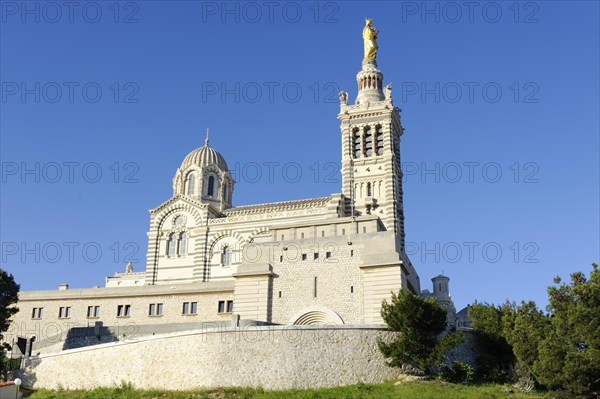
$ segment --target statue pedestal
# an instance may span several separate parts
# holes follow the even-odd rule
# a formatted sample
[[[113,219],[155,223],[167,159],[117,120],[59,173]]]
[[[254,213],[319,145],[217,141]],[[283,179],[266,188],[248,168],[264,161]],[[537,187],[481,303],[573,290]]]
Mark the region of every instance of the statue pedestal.
[[[363,59],[362,63],[362,67],[363,69],[368,65],[372,66],[376,68],[377,66],[376,60],[374,59]]]

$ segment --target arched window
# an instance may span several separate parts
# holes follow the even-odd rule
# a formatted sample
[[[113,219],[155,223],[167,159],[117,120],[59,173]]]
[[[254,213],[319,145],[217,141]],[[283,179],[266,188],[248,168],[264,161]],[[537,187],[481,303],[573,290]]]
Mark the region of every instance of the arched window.
[[[364,137],[363,145],[364,143],[363,149],[363,153],[365,157],[369,157],[372,156],[373,151],[373,139],[371,131],[371,128],[368,126],[364,128],[364,132],[363,139]]]
[[[178,255],[180,256],[184,256],[186,255],[187,247],[188,233],[184,232],[179,236]]]
[[[372,195],[372,187],[370,182],[368,182],[366,188],[367,192],[366,196],[368,197],[371,197]]]
[[[383,147],[384,145],[382,127],[379,125],[377,125],[375,131],[376,129],[376,155],[383,155]]]
[[[177,236],[173,233],[169,235],[169,238],[167,242],[167,255],[170,257],[175,256],[176,254],[177,241],[176,237]]]
[[[195,177],[193,173],[190,173],[187,178],[186,183],[186,191],[187,195],[191,195],[190,196],[194,194],[195,186]]]
[[[360,158],[361,150],[361,137],[359,128],[355,128],[353,131],[352,140],[352,147],[353,157],[356,158]]]
[[[209,176],[208,180],[208,184],[207,195],[209,196],[213,196],[214,194],[214,189],[215,181],[214,176]]]
[[[229,246],[225,246],[222,251],[221,254],[221,262],[222,266],[229,266],[231,263],[231,250]]]

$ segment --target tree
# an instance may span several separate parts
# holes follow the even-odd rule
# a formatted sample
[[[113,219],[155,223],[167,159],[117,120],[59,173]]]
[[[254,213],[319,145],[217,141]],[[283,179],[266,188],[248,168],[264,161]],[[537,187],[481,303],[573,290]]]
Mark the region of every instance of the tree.
[[[389,329],[398,333],[394,340],[388,343],[380,340],[378,346],[385,357],[389,359],[388,364],[394,367],[401,367],[406,365],[418,368],[425,372],[429,372],[435,366],[439,365],[443,359],[444,352],[459,344],[462,338],[462,333],[454,332],[444,335],[446,328],[446,318],[447,312],[445,308],[438,305],[434,298],[425,299],[406,290],[401,290],[398,295],[392,293],[391,304],[384,300],[382,304],[381,314]]]
[[[555,286],[548,287],[549,303],[546,314],[539,310],[534,302],[522,302],[520,306],[507,302],[501,307],[485,304],[476,304],[470,307],[469,314],[473,328],[478,337],[483,337],[484,344],[480,358],[488,356],[502,363],[502,359],[510,359],[506,355],[514,356],[516,363],[515,369],[525,370],[523,376],[533,375],[537,382],[551,389],[565,390],[568,394],[583,395],[595,398],[600,397],[600,271],[597,264],[594,264],[588,280],[582,272],[572,273],[570,284],[561,283],[560,277],[555,278]]]
[[[18,308],[13,305],[17,302],[20,286],[16,284],[12,275],[7,274],[4,270],[0,269],[0,333],[7,331],[10,324],[11,317],[18,312]],[[11,349],[10,345],[6,343],[0,346],[0,370],[4,370],[8,369],[5,364],[8,360],[5,355],[5,351]]]
[[[507,302],[502,306],[497,306],[486,303],[478,303],[476,302],[468,308],[468,316],[470,318],[478,349],[478,355],[476,361],[476,378],[480,380],[499,382],[505,382],[508,378],[510,369],[515,365],[515,358],[512,348],[507,341],[503,333],[504,325],[509,325],[513,322],[515,305],[512,303]]]
[[[551,332],[550,318],[539,309],[533,300],[528,302],[522,302],[518,308],[513,307],[511,315],[506,313],[503,317],[503,333],[515,356],[520,365],[524,366],[527,370],[532,371],[539,355],[538,347],[541,341],[547,337]]]
[[[571,274],[571,284],[561,284],[561,279],[557,276],[554,281],[557,286],[552,286],[548,288],[549,302],[547,309],[551,316],[550,321],[551,331],[538,345],[538,358],[533,367],[534,374],[540,382],[550,387],[561,388],[578,395],[586,395],[590,397],[600,397],[600,271],[597,264],[593,264],[593,268],[590,274],[589,281],[582,272]]]
[[[8,330],[12,316],[18,312],[18,308],[13,305],[17,302],[20,286],[16,284],[12,275],[5,272],[4,270],[0,269],[0,332],[4,332]]]

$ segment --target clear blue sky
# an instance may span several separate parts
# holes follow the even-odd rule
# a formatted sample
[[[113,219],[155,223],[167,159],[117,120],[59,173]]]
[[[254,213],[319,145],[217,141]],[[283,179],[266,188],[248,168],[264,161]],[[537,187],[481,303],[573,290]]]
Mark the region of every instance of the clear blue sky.
[[[103,278],[123,269],[129,257],[135,258],[138,271],[144,268],[150,210],[172,196],[172,177],[186,154],[203,143],[205,127],[211,127],[211,145],[223,154],[238,180],[233,196],[236,205],[324,196],[340,191],[339,166],[341,155],[336,86],[356,97],[356,77],[362,57],[361,29],[367,16],[380,31],[378,63],[386,82],[393,82],[394,103],[402,109],[405,207],[408,251],[426,289],[430,278],[442,272],[451,277],[451,292],[459,308],[475,300],[494,302],[531,299],[546,305],[546,288],[555,276],[591,270],[591,263],[599,260],[599,2],[479,2],[470,7],[458,2],[400,2],[252,2],[148,1],[120,2],[81,2],[71,7],[60,2],[1,2],[1,217],[2,267],[13,273],[24,290],[54,289],[64,281],[77,288],[103,284]]]

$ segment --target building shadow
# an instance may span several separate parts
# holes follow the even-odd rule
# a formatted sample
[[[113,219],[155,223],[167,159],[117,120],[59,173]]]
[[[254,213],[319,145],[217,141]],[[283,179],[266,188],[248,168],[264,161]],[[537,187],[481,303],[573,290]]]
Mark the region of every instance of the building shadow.
[[[119,340],[118,336],[114,333],[114,329],[104,326],[102,322],[96,322],[94,327],[71,327],[68,331],[63,344],[62,350],[74,349],[84,347],[92,346],[107,343],[118,342]]]

